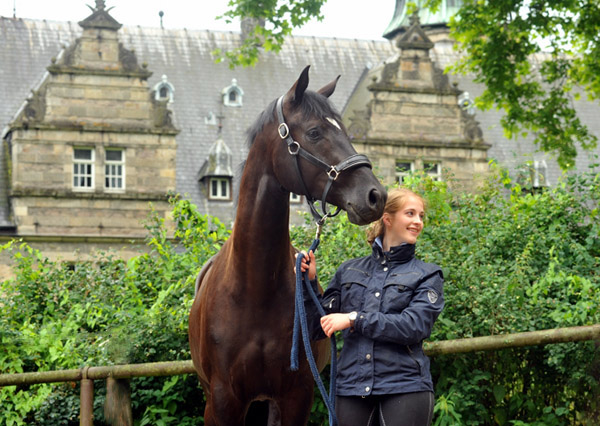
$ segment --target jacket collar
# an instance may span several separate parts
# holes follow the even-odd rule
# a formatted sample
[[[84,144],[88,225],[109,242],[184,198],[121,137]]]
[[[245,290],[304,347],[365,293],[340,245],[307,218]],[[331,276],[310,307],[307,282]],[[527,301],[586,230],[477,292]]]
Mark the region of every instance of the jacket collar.
[[[383,257],[390,263],[405,263],[409,261],[414,258],[415,254],[415,245],[413,244],[402,243],[401,245],[397,246],[391,247],[389,251],[385,252],[384,253],[382,244],[381,237],[377,237],[372,246],[372,255],[375,259],[379,259]]]

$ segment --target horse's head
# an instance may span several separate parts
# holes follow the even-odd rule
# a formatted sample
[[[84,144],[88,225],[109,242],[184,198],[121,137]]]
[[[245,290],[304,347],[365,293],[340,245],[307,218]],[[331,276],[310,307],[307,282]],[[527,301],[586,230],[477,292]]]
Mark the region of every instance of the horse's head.
[[[331,82],[316,92],[306,90],[309,82],[307,66],[287,94],[279,100],[276,108],[279,125],[278,130],[280,143],[275,151],[274,172],[281,185],[289,191],[306,196],[308,200],[320,200],[325,211],[325,202],[332,204],[346,211],[350,222],[361,225],[366,224],[378,219],[382,215],[387,195],[384,188],[373,174],[370,163],[365,156],[357,154],[350,141],[340,116],[331,105],[328,98],[334,92],[339,76]]]

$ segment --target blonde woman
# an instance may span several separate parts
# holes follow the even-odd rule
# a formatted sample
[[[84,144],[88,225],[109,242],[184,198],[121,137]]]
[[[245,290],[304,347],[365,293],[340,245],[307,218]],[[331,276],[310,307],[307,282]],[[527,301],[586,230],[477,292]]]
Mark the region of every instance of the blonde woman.
[[[312,302],[306,302],[307,314],[313,325],[313,338],[329,337],[338,330],[343,332],[344,344],[338,363],[336,398],[336,414],[340,426],[418,426],[431,424],[434,403],[433,388],[429,360],[422,350],[422,341],[429,337],[434,323],[444,306],[442,270],[437,265],[425,263],[415,257],[415,245],[423,227],[425,204],[423,198],[408,189],[398,188],[390,191],[382,218],[368,229],[367,240],[372,246],[372,252],[369,256],[348,260],[341,265],[321,299],[322,304],[328,314],[320,318],[316,308],[311,309]],[[309,252],[310,265],[303,261],[302,270],[308,271],[313,287],[317,287],[315,255]]]

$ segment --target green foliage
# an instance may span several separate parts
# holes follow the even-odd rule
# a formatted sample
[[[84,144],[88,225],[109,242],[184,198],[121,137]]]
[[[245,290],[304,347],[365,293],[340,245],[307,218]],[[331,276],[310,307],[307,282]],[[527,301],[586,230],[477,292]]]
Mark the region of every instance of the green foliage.
[[[497,169],[476,193],[455,192],[450,183],[433,181],[424,175],[409,176],[405,183],[426,197],[428,206],[425,228],[417,246],[421,259],[441,265],[444,271],[446,308],[435,325],[430,341],[600,323],[600,174],[567,175],[553,188],[534,192],[515,183],[505,171]],[[2,249],[13,254],[16,277],[0,283],[0,372],[5,373],[76,368],[84,366],[188,359],[187,318],[193,295],[194,280],[202,264],[220,248],[230,232],[218,219],[202,216],[189,201],[172,198],[175,232],[171,239],[162,219],[154,214],[147,223],[149,252],[125,262],[108,253],[99,253],[93,260],[72,265],[47,260],[41,253],[20,242],[7,243]],[[595,342],[582,342],[457,355],[436,356],[431,363],[436,386],[435,425],[588,425],[600,423],[600,350]],[[159,378],[138,378],[131,381],[135,425],[202,425],[203,397],[196,378],[190,375]],[[78,386],[74,383],[0,388],[0,424],[15,425],[78,424]],[[350,224],[344,214],[325,223],[317,256],[321,282],[325,287],[343,260],[370,253],[363,228]],[[307,249],[314,238],[314,226],[301,226],[290,229],[296,248]],[[316,390],[310,425],[323,425],[328,421],[325,407]],[[102,426],[104,390],[96,386],[95,423]],[[328,368],[322,376],[328,382]]]
[[[597,0],[474,1],[466,0],[450,23],[452,36],[459,42],[459,48],[465,53],[457,63],[449,67],[451,71],[475,75],[475,81],[485,85],[484,91],[476,100],[477,106],[485,110],[494,107],[506,111],[501,123],[508,138],[532,132],[536,144],[544,151],[556,153],[559,165],[564,169],[573,168],[578,146],[589,150],[597,146],[597,135],[592,134],[576,113],[574,103],[584,92],[590,101],[600,98],[600,45],[597,34],[600,23],[600,8]],[[429,7],[439,6],[441,0],[427,0]]]
[[[262,1],[230,0],[228,5],[230,9],[218,18],[230,23],[234,19],[250,18],[256,20],[264,20],[265,26],[256,25],[243,41],[240,46],[225,52],[218,49],[213,52],[219,62],[227,60],[230,67],[255,65],[258,61],[261,48],[267,51],[279,52],[284,42],[285,37],[291,35],[294,28],[300,27],[315,17],[322,21],[321,8],[326,0],[276,0]]]
[[[600,324],[600,222],[597,211],[600,194],[600,175],[596,173],[566,176],[556,187],[540,192],[526,192],[502,171],[498,171],[477,194],[453,194],[444,202],[452,208],[446,220],[426,228],[419,244],[420,257],[443,266],[446,279],[445,291],[447,304],[432,334],[432,340],[440,340],[583,325]],[[452,395],[461,402],[453,407],[461,419],[460,424],[528,424],[545,425],[596,424],[600,413],[599,398],[600,352],[593,342],[544,346],[485,353],[435,357],[431,368],[437,379],[437,395]]]
[[[218,250],[230,233],[218,219],[199,215],[195,206],[187,201],[172,198],[173,214],[176,226],[173,238],[169,238],[163,219],[154,213],[147,223],[149,253],[135,257],[126,262],[109,253],[98,253],[93,260],[72,265],[51,261],[24,243],[14,242],[5,245],[2,249],[11,253],[15,264],[15,277],[0,284],[0,342],[3,349],[0,353],[0,372],[8,373],[78,368],[87,365],[152,362],[190,359],[187,332],[187,318],[193,297],[195,277],[204,262]],[[132,380],[134,416],[140,424],[169,424],[188,425],[197,424],[203,413],[202,395],[196,377],[142,378]],[[78,424],[78,386],[48,385],[0,388],[0,424],[13,425]],[[104,391],[95,392],[95,424],[101,424]],[[58,409],[51,403],[57,400],[65,401]],[[59,413],[62,424],[53,420]]]

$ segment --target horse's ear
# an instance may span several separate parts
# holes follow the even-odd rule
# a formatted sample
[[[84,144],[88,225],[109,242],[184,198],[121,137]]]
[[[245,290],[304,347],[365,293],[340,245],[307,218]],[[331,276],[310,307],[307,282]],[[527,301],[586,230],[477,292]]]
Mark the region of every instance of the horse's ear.
[[[337,83],[341,75],[338,75],[335,79],[328,84],[317,91],[317,93],[318,93],[328,98],[334,93]]]
[[[309,79],[308,75],[309,71],[310,65],[305,67],[300,76],[288,92],[287,98],[291,100],[295,104],[300,104],[302,100],[304,93],[308,87]]]

